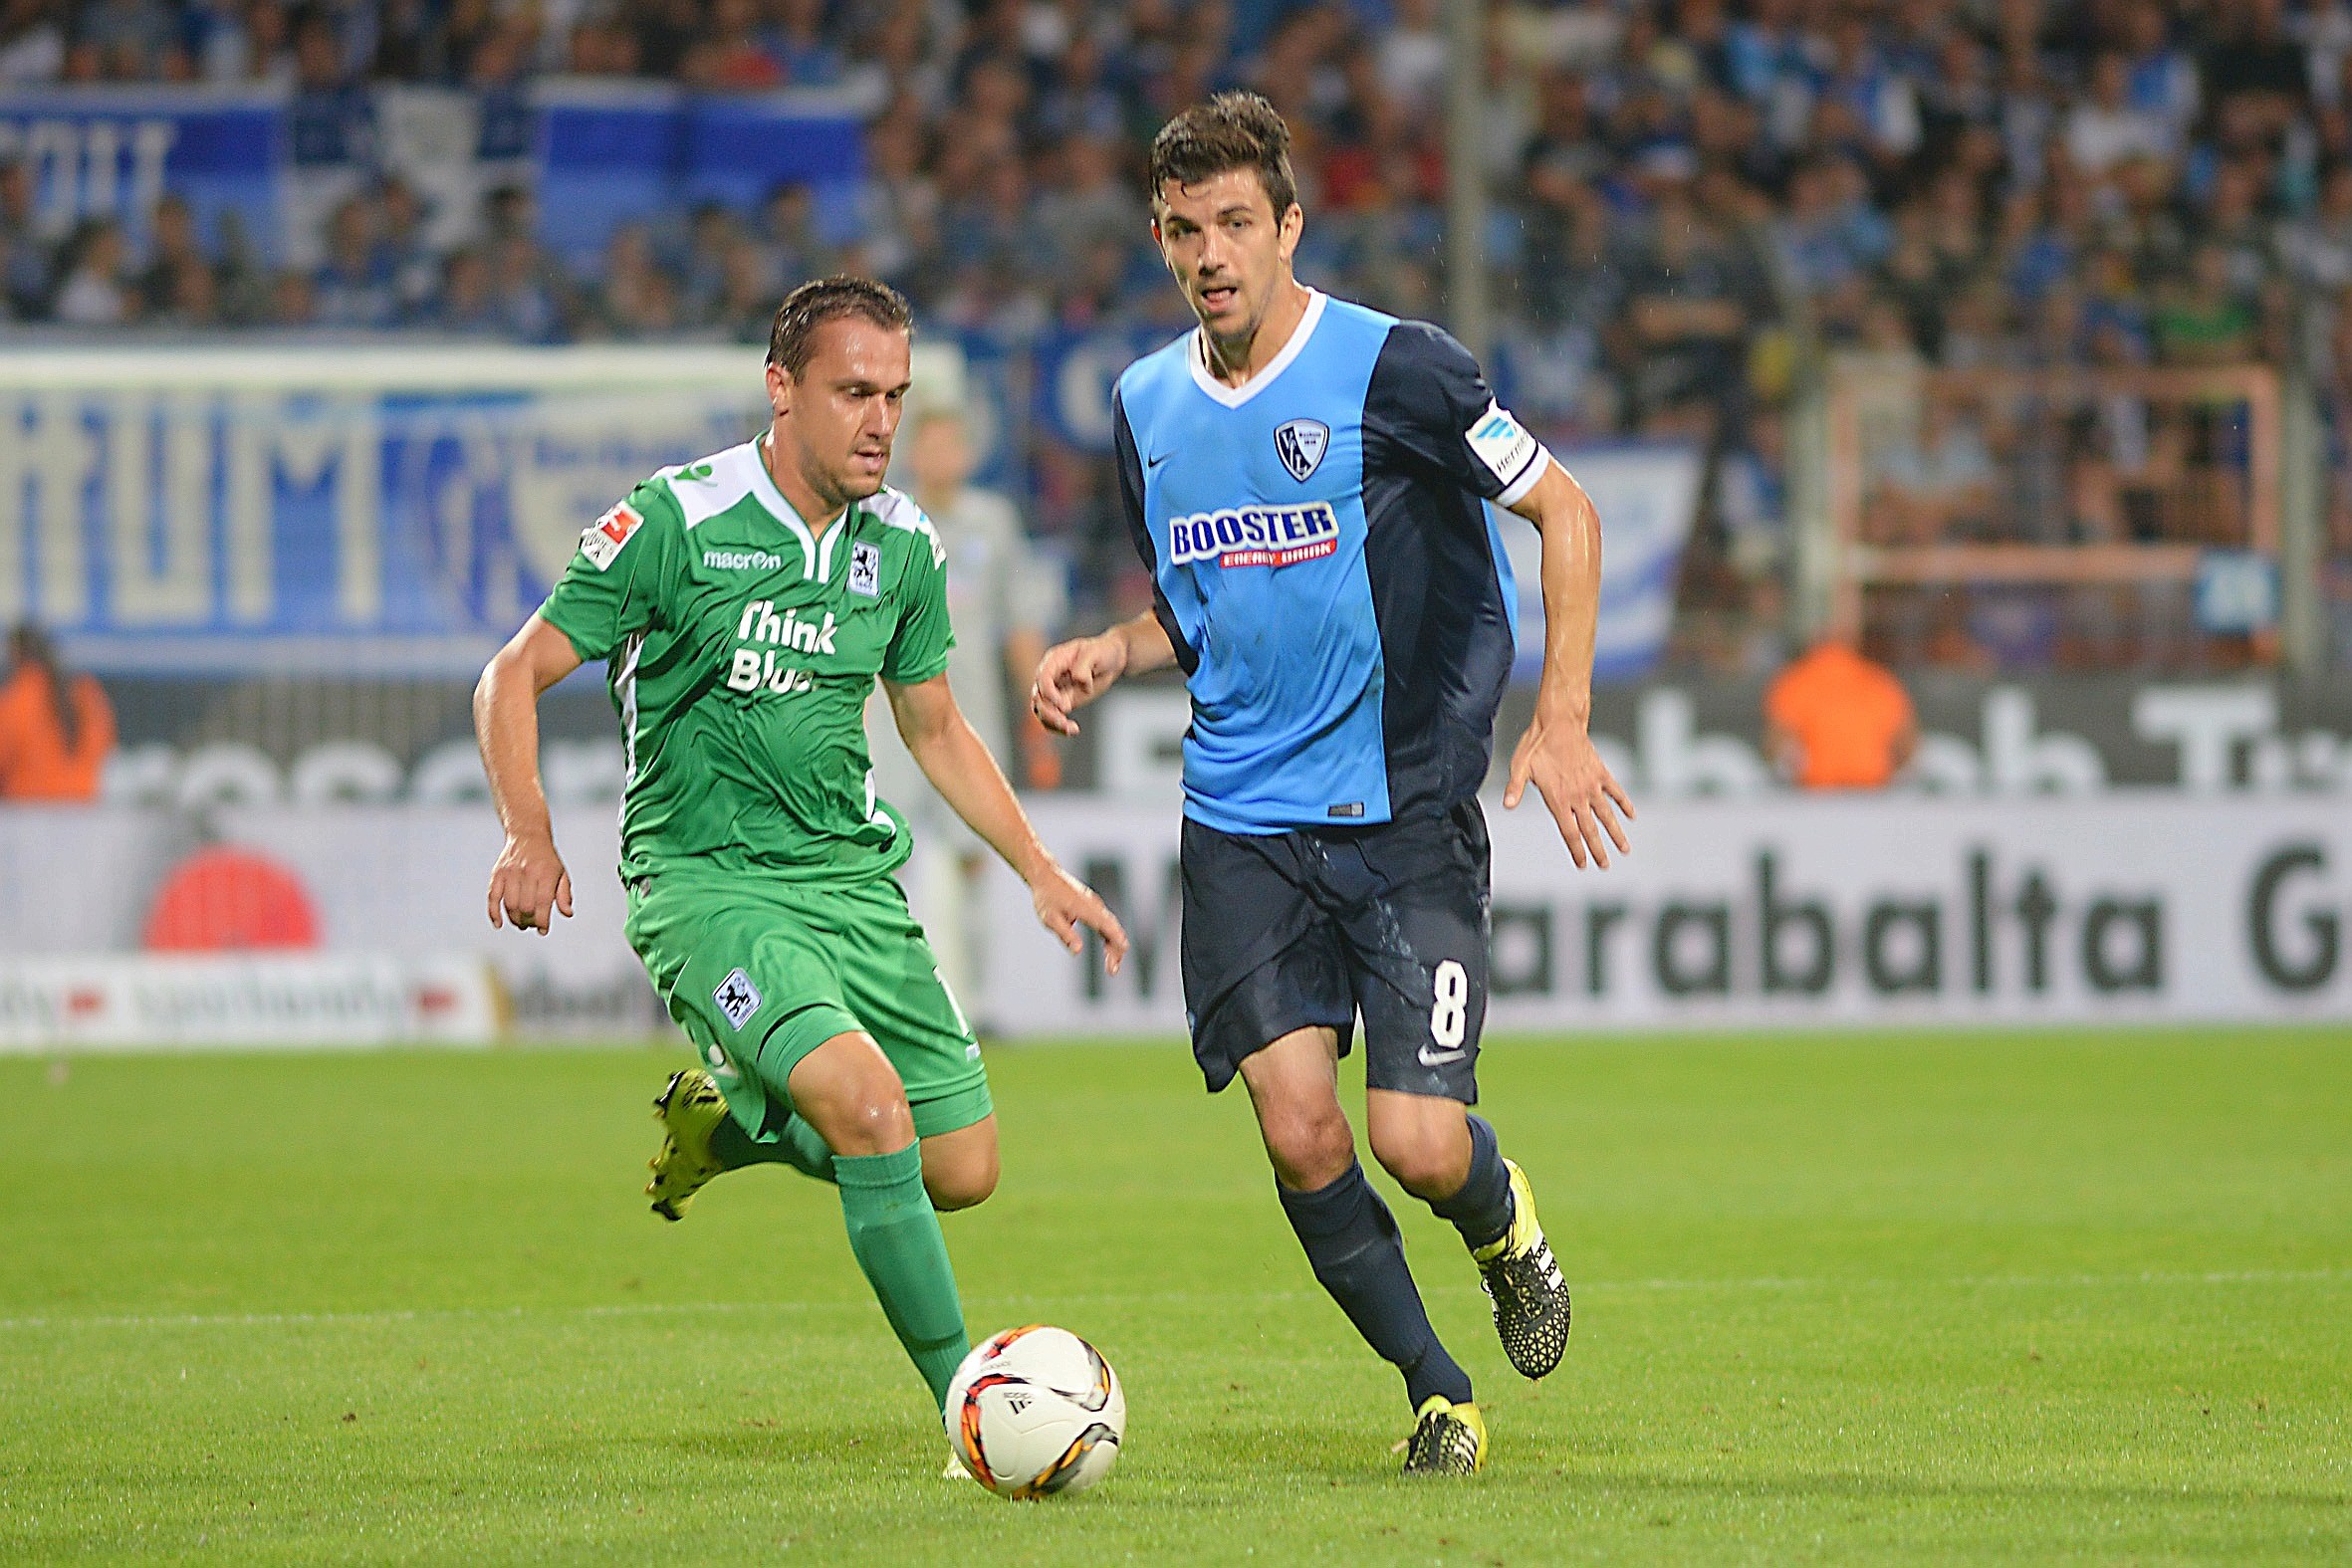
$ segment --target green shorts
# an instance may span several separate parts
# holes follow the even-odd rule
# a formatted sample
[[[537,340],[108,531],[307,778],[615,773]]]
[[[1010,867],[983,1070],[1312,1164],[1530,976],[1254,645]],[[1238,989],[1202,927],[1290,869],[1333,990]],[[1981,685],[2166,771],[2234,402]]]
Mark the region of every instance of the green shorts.
[[[872,1035],[897,1071],[920,1138],[971,1126],[991,1114],[992,1104],[978,1044],[963,1013],[939,976],[934,956],[895,879],[817,887],[744,876],[666,870],[630,884],[625,933],[671,1014],[707,1061],[737,1123],[754,1137],[791,1114],[788,1081],[794,1066],[826,1039],[859,1028]]]

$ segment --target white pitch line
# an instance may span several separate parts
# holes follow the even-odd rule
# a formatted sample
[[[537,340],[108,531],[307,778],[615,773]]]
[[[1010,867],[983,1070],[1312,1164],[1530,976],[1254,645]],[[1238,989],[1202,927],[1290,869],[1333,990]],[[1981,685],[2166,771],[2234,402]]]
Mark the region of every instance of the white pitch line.
[[[527,1318],[649,1317],[863,1309],[860,1301],[804,1301],[611,1303],[564,1307],[465,1308],[282,1313],[54,1315],[0,1318],[0,1332],[63,1329],[193,1329],[219,1327],[376,1326],[403,1323],[521,1320]],[[1822,1276],[1702,1279],[1570,1280],[1577,1291],[1787,1291],[1848,1289],[2106,1288],[2144,1286],[2262,1284],[2352,1280],[2352,1268],[2045,1275],[1980,1275],[1922,1279]],[[1319,1292],[1277,1290],[1249,1292],[1136,1292],[979,1298],[1000,1305],[1200,1305],[1313,1299]]]

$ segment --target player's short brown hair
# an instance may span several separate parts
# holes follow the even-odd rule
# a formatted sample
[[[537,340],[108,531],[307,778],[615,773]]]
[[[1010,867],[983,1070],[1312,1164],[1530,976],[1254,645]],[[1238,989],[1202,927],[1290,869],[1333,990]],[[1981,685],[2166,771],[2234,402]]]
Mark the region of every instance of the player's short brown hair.
[[[1157,204],[1166,183],[1190,184],[1239,167],[1257,170],[1279,221],[1297,200],[1297,187],[1290,154],[1292,133],[1279,112],[1261,94],[1230,90],[1185,110],[1161,128],[1151,143],[1148,168],[1151,199]]]
[[[786,297],[775,316],[767,358],[797,381],[812,356],[816,331],[828,321],[856,316],[884,329],[913,333],[913,315],[908,302],[894,288],[870,279],[846,275],[837,275],[801,284]]]

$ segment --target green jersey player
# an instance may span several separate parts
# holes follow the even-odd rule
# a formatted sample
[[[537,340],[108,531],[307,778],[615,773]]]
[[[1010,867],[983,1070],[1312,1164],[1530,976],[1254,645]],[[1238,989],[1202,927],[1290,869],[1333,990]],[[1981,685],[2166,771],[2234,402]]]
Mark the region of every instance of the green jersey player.
[[[1039,918],[1075,953],[1080,924],[1099,934],[1115,971],[1126,939],[1106,907],[1045,850],[991,756],[959,712],[944,674],[951,646],[941,544],[920,509],[882,482],[910,377],[911,315],[894,291],[864,280],[834,277],[796,289],[776,315],[765,377],[774,421],[759,439],[646,480],[593,526],[542,608],[489,664],[475,696],[476,727],[506,841],[488,884],[489,920],[543,933],[573,902],[537,773],[537,697],[585,661],[603,660],[626,754],[619,872],[629,904],[625,932],[670,1011],[708,1065],[676,1073],[655,1103],[665,1134],[649,1189],[655,1212],[676,1221],[700,1186],[722,1171],[754,1163],[785,1163],[837,1185],[851,1247],[895,1331],[937,1400],[969,1346],[937,1211],[970,1207],[992,1192],[999,1172],[995,1127],[980,1051],[892,875],[911,852],[905,820],[874,793],[861,714],[878,677],[910,753],[951,807],[1028,881]]]

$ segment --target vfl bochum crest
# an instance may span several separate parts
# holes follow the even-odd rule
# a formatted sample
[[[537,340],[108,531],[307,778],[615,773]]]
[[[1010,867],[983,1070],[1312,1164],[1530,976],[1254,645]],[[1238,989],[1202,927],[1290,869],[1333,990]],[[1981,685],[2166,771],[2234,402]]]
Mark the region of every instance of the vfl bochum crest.
[[[1295,480],[1303,483],[1317,467],[1327,447],[1329,432],[1327,425],[1312,419],[1301,418],[1289,421],[1275,428],[1274,437],[1280,458]]]

